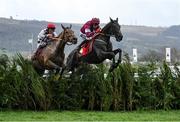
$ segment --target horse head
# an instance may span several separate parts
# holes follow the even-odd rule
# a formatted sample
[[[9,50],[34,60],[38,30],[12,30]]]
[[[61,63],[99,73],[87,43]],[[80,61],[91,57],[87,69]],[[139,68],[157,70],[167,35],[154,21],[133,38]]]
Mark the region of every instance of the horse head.
[[[111,17],[110,19],[110,22],[106,25],[105,26],[102,30],[102,34],[103,33],[108,36],[113,36],[117,39],[115,40],[119,42],[122,40],[123,36],[120,29],[121,29],[121,27],[118,22],[118,18],[115,20],[114,21]]]
[[[63,27],[63,31],[62,34],[63,32],[63,37],[62,37],[66,44],[71,45],[72,44],[76,44],[77,42],[77,37],[75,35],[74,31],[71,29],[72,25],[69,26],[71,27],[65,27],[61,24],[62,29]]]

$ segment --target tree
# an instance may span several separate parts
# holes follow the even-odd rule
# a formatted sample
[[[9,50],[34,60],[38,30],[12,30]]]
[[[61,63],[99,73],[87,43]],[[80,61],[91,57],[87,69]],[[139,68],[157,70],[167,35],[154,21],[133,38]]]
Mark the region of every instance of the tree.
[[[154,51],[155,50],[149,50],[147,54],[143,55],[140,59],[140,61],[154,62],[159,62],[163,60],[164,56],[162,53]]]

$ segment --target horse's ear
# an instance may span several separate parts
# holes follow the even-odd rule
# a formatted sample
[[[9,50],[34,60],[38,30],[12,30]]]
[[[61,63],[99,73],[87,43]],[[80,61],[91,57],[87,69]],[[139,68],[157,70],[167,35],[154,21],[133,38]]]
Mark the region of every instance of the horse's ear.
[[[109,17],[111,22],[113,22],[113,19],[110,17]]]
[[[65,30],[65,28],[61,23],[61,27]]]
[[[71,23],[69,28],[71,29],[72,28],[72,24]]]
[[[118,16],[116,19],[117,23],[118,21]]]

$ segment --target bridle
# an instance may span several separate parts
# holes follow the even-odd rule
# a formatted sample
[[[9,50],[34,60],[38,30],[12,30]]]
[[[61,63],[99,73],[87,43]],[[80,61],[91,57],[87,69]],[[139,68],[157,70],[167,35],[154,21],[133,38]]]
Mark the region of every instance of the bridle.
[[[108,34],[102,33],[98,33],[98,34],[109,37],[115,37],[115,35],[113,34]]]
[[[62,41],[67,45],[73,45],[73,42],[71,42],[65,41],[64,37],[65,39],[65,29],[62,33],[62,38],[59,38],[61,42]]]
[[[115,34],[113,34],[112,31],[109,32],[111,32],[110,34],[106,34],[102,32],[98,33],[101,35],[109,37],[115,37]],[[112,28],[110,29],[112,30]]]

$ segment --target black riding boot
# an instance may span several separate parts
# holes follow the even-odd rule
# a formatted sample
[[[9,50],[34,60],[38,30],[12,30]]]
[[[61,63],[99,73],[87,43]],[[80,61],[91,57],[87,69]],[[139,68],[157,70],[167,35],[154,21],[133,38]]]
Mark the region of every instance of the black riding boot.
[[[86,40],[82,41],[80,44],[80,46],[79,44],[77,48],[78,52],[79,52],[81,48],[82,45],[86,43]]]
[[[83,45],[89,42],[90,41],[92,40],[85,40],[81,42],[81,43],[77,48],[78,52],[79,52],[82,46]]]

